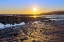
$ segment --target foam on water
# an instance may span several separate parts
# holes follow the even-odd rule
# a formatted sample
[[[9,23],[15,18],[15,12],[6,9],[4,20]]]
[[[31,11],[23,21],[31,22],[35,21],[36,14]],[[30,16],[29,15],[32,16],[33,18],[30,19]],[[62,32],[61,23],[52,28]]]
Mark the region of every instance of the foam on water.
[[[3,25],[5,24],[0,23],[0,28],[2,28],[14,26],[21,25],[26,25],[24,24],[26,23],[22,22],[19,24],[14,23],[14,25],[10,24]]]

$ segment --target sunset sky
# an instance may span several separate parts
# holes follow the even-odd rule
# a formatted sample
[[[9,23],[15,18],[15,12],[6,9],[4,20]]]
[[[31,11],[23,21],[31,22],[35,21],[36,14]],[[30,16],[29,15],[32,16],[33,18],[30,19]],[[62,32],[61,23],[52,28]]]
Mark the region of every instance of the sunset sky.
[[[59,10],[64,10],[64,0],[0,0],[0,14],[31,14],[36,13],[37,14],[47,12]],[[34,13],[34,8],[36,8],[36,11]]]

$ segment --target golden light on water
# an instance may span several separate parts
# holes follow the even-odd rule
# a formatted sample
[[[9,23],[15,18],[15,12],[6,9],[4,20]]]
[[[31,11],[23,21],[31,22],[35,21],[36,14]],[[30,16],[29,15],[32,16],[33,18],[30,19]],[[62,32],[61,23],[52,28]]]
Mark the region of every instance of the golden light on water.
[[[35,18],[39,17],[35,15],[33,16],[28,16],[31,17]]]
[[[33,16],[35,18],[38,16]]]

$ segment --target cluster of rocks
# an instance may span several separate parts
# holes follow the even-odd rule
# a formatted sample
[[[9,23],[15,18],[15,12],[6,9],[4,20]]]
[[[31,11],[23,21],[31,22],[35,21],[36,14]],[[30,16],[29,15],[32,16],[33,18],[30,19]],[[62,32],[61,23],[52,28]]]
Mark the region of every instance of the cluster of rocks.
[[[0,23],[2,23],[6,25],[7,24],[11,24],[23,22],[28,23],[26,22],[30,21],[40,20],[41,17],[33,18],[35,17],[30,17],[24,16],[26,17],[20,16],[16,16],[12,15],[14,16],[0,16]]]
[[[64,29],[61,25],[62,24],[56,25],[52,24],[52,22],[44,22],[37,21],[33,22],[30,22],[24,25],[20,26],[11,27],[3,29],[0,29],[0,42],[63,42],[64,40],[64,35],[63,37],[64,33]],[[59,28],[57,27],[60,26]],[[62,29],[60,28],[62,27]]]

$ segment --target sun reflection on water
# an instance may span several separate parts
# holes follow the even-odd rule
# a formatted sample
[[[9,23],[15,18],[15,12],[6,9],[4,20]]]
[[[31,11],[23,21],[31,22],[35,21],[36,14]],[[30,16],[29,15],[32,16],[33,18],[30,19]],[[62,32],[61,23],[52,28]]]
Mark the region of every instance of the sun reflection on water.
[[[37,18],[37,16],[35,15],[32,17]]]

